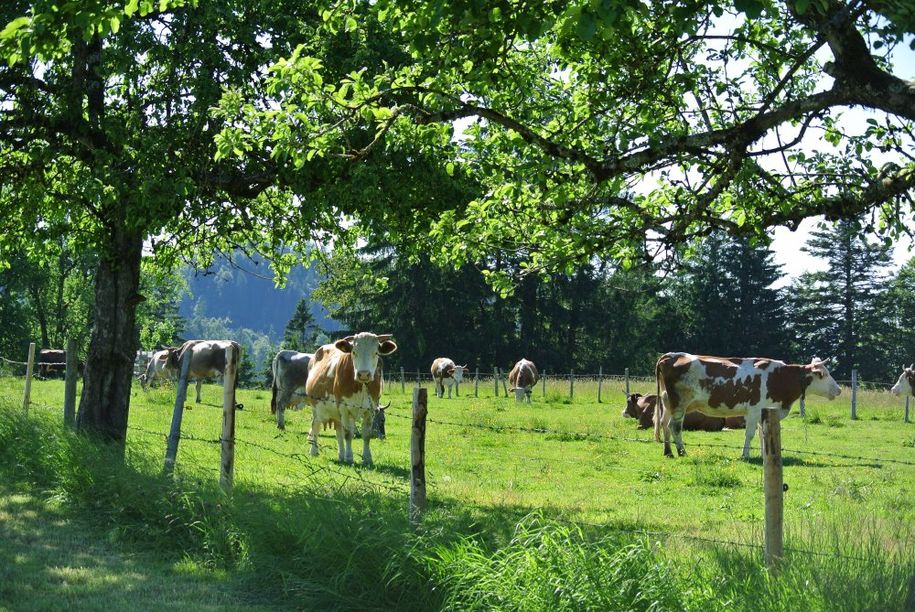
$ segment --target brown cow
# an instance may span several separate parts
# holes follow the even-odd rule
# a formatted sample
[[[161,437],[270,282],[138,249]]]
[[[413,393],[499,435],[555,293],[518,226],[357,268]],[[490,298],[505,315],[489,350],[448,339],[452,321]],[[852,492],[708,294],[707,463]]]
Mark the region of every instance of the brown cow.
[[[42,378],[49,378],[51,374],[59,376],[63,376],[66,368],[66,351],[62,349],[40,349],[37,361],[38,369],[38,376]]]
[[[648,429],[654,424],[655,410],[658,396],[653,394],[645,395],[638,393],[628,395],[626,409],[622,412],[623,417],[638,419],[638,429]],[[698,411],[687,413],[683,422],[683,429],[693,431],[720,431],[725,428],[736,429],[745,427],[745,420],[743,416],[722,418],[708,416]],[[660,431],[655,439],[660,442]]]
[[[531,403],[532,388],[539,381],[539,373],[535,365],[532,361],[523,358],[514,365],[509,374],[508,379],[512,391],[514,391],[516,396],[516,401],[521,402],[526,397],[529,404]]]
[[[369,443],[373,429],[383,429],[385,407],[378,406],[383,386],[383,371],[380,356],[390,355],[398,349],[390,334],[379,335],[363,332],[320,347],[316,351],[311,364],[306,386],[306,395],[313,408],[312,429],[309,437],[311,444],[311,455],[318,455],[317,441],[319,426],[333,424],[336,430],[338,449],[338,459],[342,462],[353,463],[352,441],[357,420],[362,421],[363,455],[363,464],[367,465],[373,463]]]
[[[815,358],[807,365],[796,365],[765,358],[731,358],[693,355],[686,353],[667,353],[660,357],[655,368],[660,400],[655,410],[660,413],[655,421],[656,439],[660,428],[664,430],[664,454],[671,457],[670,434],[672,428],[679,455],[685,455],[681,434],[685,415],[697,409],[711,416],[746,416],[745,441],[742,456],[748,459],[750,443],[760,419],[762,409],[772,406],[780,408],[780,418],[786,417],[793,402],[808,392],[834,399],[842,392],[822,361]]]
[[[181,363],[186,353],[190,355],[190,364],[187,378],[196,378],[196,403],[201,403],[201,388],[203,379],[225,373],[225,351],[230,345],[234,347],[234,358],[237,366],[240,355],[240,347],[237,342],[225,340],[189,340],[176,349],[169,349],[166,367],[175,370],[180,374]],[[238,378],[236,375],[235,381],[236,387]]]
[[[437,397],[444,397],[444,388],[447,384],[448,390],[448,398],[451,399],[451,393],[453,385],[457,394],[457,386],[462,380],[464,374],[467,369],[467,365],[461,366],[455,365],[454,361],[448,358],[441,357],[434,360],[431,367],[431,372],[435,388],[435,393]]]

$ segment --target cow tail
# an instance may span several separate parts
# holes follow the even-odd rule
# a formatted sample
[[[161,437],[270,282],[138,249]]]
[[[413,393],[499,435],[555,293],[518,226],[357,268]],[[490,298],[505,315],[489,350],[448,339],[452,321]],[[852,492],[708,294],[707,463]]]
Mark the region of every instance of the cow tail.
[[[272,392],[271,399],[271,414],[275,414],[277,409],[277,395],[278,391],[277,378],[277,361],[275,357],[271,369],[272,378],[271,387]]]
[[[663,413],[663,404],[661,392],[661,360],[659,357],[656,367],[656,401],[654,413],[654,424],[655,440],[660,441],[660,432],[661,420]]]

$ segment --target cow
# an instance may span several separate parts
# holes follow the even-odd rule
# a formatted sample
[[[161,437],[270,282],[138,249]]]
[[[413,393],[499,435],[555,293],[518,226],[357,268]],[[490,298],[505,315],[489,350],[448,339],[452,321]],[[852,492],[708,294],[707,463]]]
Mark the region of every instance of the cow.
[[[509,374],[508,381],[511,386],[511,390],[515,392],[516,401],[521,402],[526,397],[529,404],[531,403],[532,388],[539,381],[539,373],[534,363],[524,358],[523,358],[514,365]]]
[[[384,408],[378,405],[383,386],[383,370],[380,357],[389,355],[397,350],[397,346],[391,339],[391,334],[378,335],[367,332],[362,332],[322,346],[315,351],[306,383],[306,395],[313,409],[311,433],[309,437],[312,457],[318,454],[318,428],[322,425],[333,424],[336,430],[339,462],[353,463],[352,442],[357,420],[362,420],[363,464],[368,465],[373,463],[369,443],[373,430],[379,430],[379,437],[383,436]]]
[[[304,402],[304,391],[307,381],[310,364],[314,358],[314,354],[300,352],[292,350],[280,350],[272,361],[272,379],[271,413],[276,414],[277,425],[280,430],[285,429],[284,409]]]
[[[743,416],[722,418],[708,416],[697,410],[686,414],[683,421],[683,429],[690,431],[720,431],[725,428],[732,429],[745,428],[745,420]],[[653,394],[645,395],[634,393],[627,396],[627,405],[622,414],[625,417],[638,419],[638,429],[647,429],[653,426],[658,395]],[[660,442],[659,431],[655,441]]]
[[[787,364],[778,360],[763,358],[733,358],[696,355],[676,352],[663,354],[655,365],[659,399],[656,409],[655,434],[657,440],[661,427],[664,432],[664,454],[671,457],[670,434],[672,428],[679,455],[686,454],[682,439],[683,420],[687,413],[698,410],[711,416],[746,416],[745,439],[742,458],[749,459],[749,446],[761,417],[762,408],[778,406],[780,420],[787,416],[793,402],[809,393],[835,399],[842,392],[823,362],[815,357],[808,365]]]
[[[154,382],[158,380],[164,380],[174,378],[176,373],[175,369],[168,366],[169,356],[170,353],[179,350],[176,348],[168,348],[155,351],[148,362],[145,371],[139,378],[142,387],[144,391]]]
[[[455,365],[454,361],[448,358],[440,357],[434,360],[431,367],[431,372],[435,388],[435,393],[437,397],[444,397],[444,386],[447,385],[448,389],[448,398],[451,399],[451,394],[452,386],[458,385],[462,380],[464,373],[467,369],[467,365],[461,366]]]
[[[188,340],[175,350],[170,350],[166,363],[167,368],[180,372],[181,363],[186,354],[190,354],[190,364],[187,378],[196,378],[196,403],[201,403],[201,387],[204,378],[212,377],[225,372],[225,350],[230,346],[234,347],[234,356],[236,368],[240,357],[240,347],[237,342],[226,340]],[[235,382],[237,386],[238,377],[236,375]]]
[[[915,396],[915,362],[908,367],[904,367],[902,372],[899,377],[896,384],[892,387],[891,392],[896,395]]]
[[[66,368],[66,351],[62,349],[40,349],[37,362],[38,368],[38,376],[41,378],[49,378],[52,373],[58,376],[63,376]]]

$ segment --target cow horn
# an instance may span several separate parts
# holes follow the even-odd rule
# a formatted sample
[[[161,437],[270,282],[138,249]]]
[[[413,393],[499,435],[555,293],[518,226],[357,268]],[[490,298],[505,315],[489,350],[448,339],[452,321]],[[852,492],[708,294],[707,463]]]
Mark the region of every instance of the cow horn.
[[[915,370],[915,363],[912,363],[909,368],[910,369]]]
[[[393,334],[378,334],[377,337],[379,343],[385,342],[390,340],[393,336]]]
[[[379,411],[383,411],[387,409],[391,404],[391,402],[388,402],[387,404],[383,406],[379,406],[378,409]]]

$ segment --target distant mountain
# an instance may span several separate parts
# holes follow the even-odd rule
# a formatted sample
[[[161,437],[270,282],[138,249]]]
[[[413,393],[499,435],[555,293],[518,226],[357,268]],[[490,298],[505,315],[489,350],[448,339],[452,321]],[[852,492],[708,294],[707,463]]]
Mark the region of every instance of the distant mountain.
[[[284,329],[300,299],[309,297],[321,278],[315,268],[306,268],[300,265],[291,270],[285,288],[275,288],[268,262],[263,261],[253,262],[245,258],[240,258],[236,265],[221,256],[210,269],[200,272],[187,267],[183,272],[191,292],[179,304],[179,314],[188,319],[195,316],[202,317],[230,318],[229,326],[233,328],[246,328],[263,333],[277,344],[282,338]],[[319,328],[329,331],[335,331],[341,328],[341,324],[331,318],[322,304],[312,302],[311,311]]]

